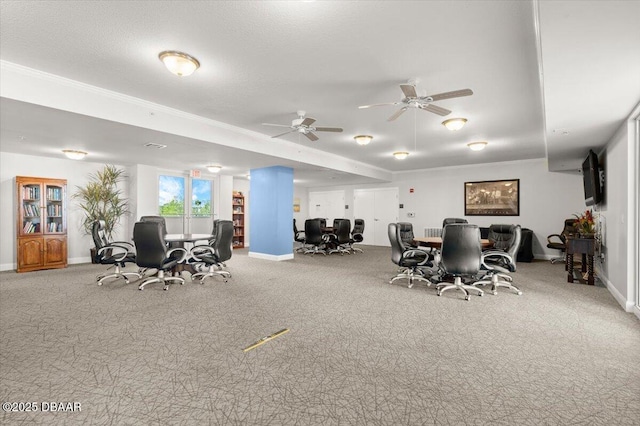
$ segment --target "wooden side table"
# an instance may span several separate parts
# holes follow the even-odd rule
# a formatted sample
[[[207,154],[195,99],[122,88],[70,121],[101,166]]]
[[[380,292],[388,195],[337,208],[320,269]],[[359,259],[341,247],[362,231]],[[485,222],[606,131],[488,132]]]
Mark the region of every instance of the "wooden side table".
[[[594,264],[595,242],[595,238],[583,238],[569,237],[566,242],[567,266],[568,277],[567,280],[570,284],[574,282],[574,272],[578,272],[578,281],[585,284],[585,282],[582,278],[582,273],[587,272],[587,278],[586,283],[590,285],[594,285]],[[582,264],[579,271],[574,271],[574,254],[582,254]]]

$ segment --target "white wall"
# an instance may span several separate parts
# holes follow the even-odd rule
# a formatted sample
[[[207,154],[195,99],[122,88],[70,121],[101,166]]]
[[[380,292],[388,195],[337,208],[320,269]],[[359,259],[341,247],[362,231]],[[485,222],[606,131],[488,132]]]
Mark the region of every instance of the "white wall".
[[[399,173],[395,173],[392,182],[382,184],[341,186],[314,188],[313,191],[325,191],[339,189],[345,189],[345,203],[351,206],[345,216],[353,220],[353,188],[399,187],[399,203],[405,205],[400,211],[400,221],[413,223],[415,235],[422,235],[424,227],[440,228],[444,217],[464,217],[464,183],[468,181],[476,181],[510,179],[520,179],[520,216],[465,216],[469,221],[483,227],[499,223],[514,223],[530,229],[534,232],[534,255],[538,258],[548,258],[559,255],[557,251],[546,248],[548,235],[561,232],[565,219],[586,209],[580,173],[549,173],[545,159],[530,160],[444,168]],[[406,215],[411,212],[415,213],[415,218],[410,218]],[[414,188],[414,193],[410,193],[410,188]]]
[[[63,179],[67,179],[67,235],[68,257],[69,263],[77,263],[90,262],[90,248],[94,246],[91,236],[85,234],[81,224],[83,215],[76,203],[70,196],[76,192],[76,187],[85,185],[88,180],[88,175],[102,169],[105,164],[89,162],[85,160],[80,161],[42,157],[0,152],[0,236],[0,270],[10,270],[16,268],[16,256],[17,234],[16,230],[17,200],[15,181],[15,176],[27,176]],[[125,220],[118,227],[114,233],[114,239],[124,239],[129,222]],[[128,184],[122,187],[124,197],[128,196]]]

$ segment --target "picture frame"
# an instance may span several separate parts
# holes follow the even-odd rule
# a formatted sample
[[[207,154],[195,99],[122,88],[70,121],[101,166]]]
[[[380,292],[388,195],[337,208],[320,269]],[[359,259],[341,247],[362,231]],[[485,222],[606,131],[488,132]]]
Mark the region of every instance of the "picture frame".
[[[520,216],[520,200],[519,179],[510,179],[508,180],[480,181],[472,182],[465,182],[464,188],[465,216]]]

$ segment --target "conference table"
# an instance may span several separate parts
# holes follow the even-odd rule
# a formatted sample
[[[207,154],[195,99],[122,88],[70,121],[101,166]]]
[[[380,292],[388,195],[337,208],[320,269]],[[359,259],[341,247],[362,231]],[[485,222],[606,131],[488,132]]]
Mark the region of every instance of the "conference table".
[[[414,241],[417,245],[422,246],[433,248],[440,249],[442,245],[442,237],[414,237]],[[481,239],[481,245],[482,249],[485,249],[493,247],[493,243],[487,239]]]

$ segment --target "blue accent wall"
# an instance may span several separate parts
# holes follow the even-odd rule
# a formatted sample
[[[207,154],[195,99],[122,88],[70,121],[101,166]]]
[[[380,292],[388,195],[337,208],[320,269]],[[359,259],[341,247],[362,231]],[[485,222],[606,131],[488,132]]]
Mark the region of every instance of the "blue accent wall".
[[[278,256],[293,253],[293,168],[276,166],[251,170],[249,214],[250,222],[250,251],[265,254]]]

